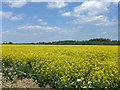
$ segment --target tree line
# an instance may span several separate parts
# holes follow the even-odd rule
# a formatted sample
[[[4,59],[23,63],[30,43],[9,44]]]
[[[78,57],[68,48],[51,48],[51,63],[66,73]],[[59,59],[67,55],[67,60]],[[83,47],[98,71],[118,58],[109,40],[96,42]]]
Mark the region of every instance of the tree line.
[[[119,45],[120,42],[116,40],[112,40],[104,38],[95,38],[97,39],[92,39],[84,41],[70,40],[59,41],[49,42],[44,42],[30,43],[12,43],[14,42],[2,43],[5,44],[37,44],[50,45]]]

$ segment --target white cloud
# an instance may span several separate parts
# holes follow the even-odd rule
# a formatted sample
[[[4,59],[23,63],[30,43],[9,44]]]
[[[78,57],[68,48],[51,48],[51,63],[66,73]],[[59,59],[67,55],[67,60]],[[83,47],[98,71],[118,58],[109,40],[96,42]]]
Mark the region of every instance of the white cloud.
[[[90,23],[98,26],[101,25],[108,26],[109,25],[113,25],[117,24],[117,21],[113,19],[112,21],[109,21],[107,17],[103,15],[97,16],[88,16],[82,15],[84,16],[80,16],[78,19],[74,19],[72,22],[73,24],[77,24]]]
[[[108,2],[118,3],[120,0],[98,0],[96,1]]]
[[[67,4],[63,2],[49,2],[47,7],[50,8],[62,8],[67,6]]]
[[[13,21],[17,20],[21,20],[25,17],[21,14],[20,14],[18,15],[17,15],[11,18],[10,20]]]
[[[63,16],[72,16],[72,13],[70,12],[66,12],[61,15]]]
[[[38,19],[38,22],[42,22],[43,20],[42,19]]]
[[[0,11],[0,17],[5,18],[10,18],[12,14],[12,12],[8,12]]]
[[[22,7],[27,4],[27,0],[7,0],[7,3],[10,5],[8,6],[14,8],[18,8]]]
[[[48,23],[47,22],[43,22],[43,20],[42,19],[38,19],[39,24],[42,25],[48,25]]]
[[[32,2],[52,2],[56,1],[63,2],[78,2],[91,1],[89,0],[27,0],[25,1]],[[109,2],[119,2],[120,0],[90,0],[92,1],[96,1]],[[9,1],[18,1],[16,0],[0,0],[0,1],[4,2]]]
[[[68,12],[63,13],[62,16],[68,16],[77,17],[77,19],[73,20],[74,25],[75,24],[90,23],[97,25],[105,25],[105,26],[109,25],[113,25],[117,24],[116,20],[112,19],[114,20],[111,21],[108,19],[109,18],[104,15],[109,12],[108,6],[109,8],[110,4],[111,3],[107,2],[92,1],[86,1],[84,2],[80,5],[75,7],[73,11],[71,13],[70,11]]]
[[[48,32],[61,32],[62,34],[62,32],[66,33],[64,32],[68,33],[73,31],[69,30],[63,28],[57,27],[43,26],[22,26],[20,27],[16,28],[20,30],[27,29],[28,31],[35,30],[44,30]]]
[[[103,34],[106,34],[108,32],[103,32]]]
[[[43,25],[48,25],[48,23],[46,22],[41,22],[38,24]]]
[[[60,28],[59,27],[55,27],[43,26],[23,26],[16,28],[19,29],[37,29],[50,30],[60,30]]]
[[[88,15],[102,15],[106,13],[107,11],[108,13],[108,8],[107,8],[109,5],[109,3],[102,2],[94,1],[85,1],[87,2],[83,2],[82,5],[78,6],[74,8],[74,14],[75,12],[78,16],[78,14],[86,13],[86,11]]]
[[[66,12],[61,15],[66,16],[71,16],[78,17],[86,13],[88,14],[86,15],[93,15],[91,16],[96,15],[102,15],[106,13],[107,11],[108,13],[108,7],[110,3],[101,2],[95,1],[86,1],[84,2],[80,5],[75,7],[73,12]]]
[[[3,31],[2,34],[4,34],[8,33],[8,31]]]

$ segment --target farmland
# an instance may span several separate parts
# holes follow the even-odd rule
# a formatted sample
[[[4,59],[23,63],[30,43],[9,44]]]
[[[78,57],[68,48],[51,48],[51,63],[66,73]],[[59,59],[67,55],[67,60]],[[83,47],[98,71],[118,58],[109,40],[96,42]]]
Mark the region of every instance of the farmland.
[[[47,85],[49,85],[54,88],[118,88],[118,85],[120,81],[118,69],[118,46],[114,46],[94,45],[2,45],[2,51],[3,77],[7,79],[12,81],[13,80],[15,75],[20,79],[24,77],[28,78],[32,78],[40,87],[44,87]]]

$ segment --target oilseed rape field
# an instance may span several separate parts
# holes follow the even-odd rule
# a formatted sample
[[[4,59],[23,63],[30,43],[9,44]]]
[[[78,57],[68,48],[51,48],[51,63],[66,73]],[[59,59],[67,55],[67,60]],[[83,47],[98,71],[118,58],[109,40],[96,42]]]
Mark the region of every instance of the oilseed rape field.
[[[2,62],[3,68],[2,66],[3,74],[3,79],[6,78],[7,80],[11,80],[11,81],[16,78],[13,77],[15,76],[20,79],[24,77],[27,78],[32,78],[36,84],[37,83],[40,87],[46,87],[44,86],[49,85],[53,88],[119,88],[120,80],[119,74],[118,59],[118,46],[114,46],[96,45],[2,45]]]

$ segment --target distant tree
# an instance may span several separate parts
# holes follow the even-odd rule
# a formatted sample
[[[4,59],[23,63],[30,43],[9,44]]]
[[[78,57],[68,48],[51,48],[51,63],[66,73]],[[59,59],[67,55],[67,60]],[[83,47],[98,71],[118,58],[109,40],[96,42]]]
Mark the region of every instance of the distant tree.
[[[107,42],[112,41],[110,39],[98,38],[94,39],[90,39],[89,41],[98,41],[103,42]]]
[[[10,44],[14,44],[11,42],[7,43]]]
[[[112,42],[119,42],[116,40],[112,40]]]
[[[28,43],[31,44],[36,44],[34,43]]]
[[[82,41],[70,40],[59,41],[49,42],[39,42],[35,44],[44,44],[49,45],[47,44],[52,45],[118,45],[120,42],[118,44],[118,41],[116,40],[111,41],[110,39],[102,38],[98,38],[94,39],[91,39],[86,41]]]

